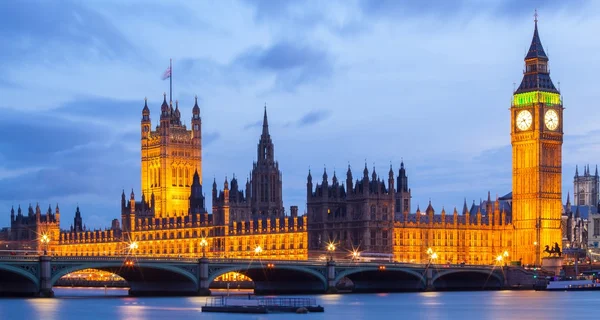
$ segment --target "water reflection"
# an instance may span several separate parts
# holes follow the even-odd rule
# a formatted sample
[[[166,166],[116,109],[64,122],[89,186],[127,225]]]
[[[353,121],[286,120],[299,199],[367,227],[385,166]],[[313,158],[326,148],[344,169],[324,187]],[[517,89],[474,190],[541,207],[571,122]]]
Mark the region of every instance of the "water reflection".
[[[33,310],[33,312],[40,315],[44,315],[44,319],[59,319],[60,317],[58,310],[61,303],[61,301],[57,299],[49,298],[36,298],[32,299],[28,299],[26,300],[29,305]]]
[[[325,313],[302,316],[307,319],[398,319],[458,319],[463,320],[478,319],[597,319],[597,313],[593,307],[600,304],[600,291],[576,292],[497,291],[484,292],[437,292],[382,294],[342,294],[309,296],[325,307]],[[221,320],[244,319],[288,319],[297,315],[277,314],[264,316],[256,315],[201,313],[201,309],[205,302],[206,297],[138,298],[104,295],[104,290],[61,289],[60,298],[48,299],[0,299],[0,318],[13,319],[153,319],[200,319],[204,320],[217,319]]]

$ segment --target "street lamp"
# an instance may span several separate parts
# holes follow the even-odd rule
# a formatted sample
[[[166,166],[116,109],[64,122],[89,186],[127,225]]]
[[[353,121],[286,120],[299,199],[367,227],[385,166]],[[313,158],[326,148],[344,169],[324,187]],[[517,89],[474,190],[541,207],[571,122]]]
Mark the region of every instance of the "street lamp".
[[[431,247],[429,247],[426,252],[429,257],[429,264],[433,263],[432,262],[432,260],[434,260],[438,258],[438,254],[436,252],[435,253]]]
[[[129,249],[131,253],[135,253],[135,249],[136,251],[139,247],[138,243],[135,241],[134,241],[129,244]]]
[[[200,242],[200,245],[202,249],[202,256],[203,258],[206,257],[205,254],[205,249],[208,244],[207,240],[204,238],[202,238]]]
[[[329,252],[330,256],[330,261],[333,261],[333,254],[336,248],[334,244],[333,243],[329,243],[327,247],[327,251]]]
[[[359,258],[360,254],[357,250],[353,250],[352,253],[352,260],[357,260]]]
[[[263,250],[261,246],[259,244],[254,250],[255,255],[259,255],[261,254]]]
[[[43,234],[40,239],[43,245],[43,254],[46,255],[47,255],[47,253],[48,243],[50,242],[50,238],[47,234]]]

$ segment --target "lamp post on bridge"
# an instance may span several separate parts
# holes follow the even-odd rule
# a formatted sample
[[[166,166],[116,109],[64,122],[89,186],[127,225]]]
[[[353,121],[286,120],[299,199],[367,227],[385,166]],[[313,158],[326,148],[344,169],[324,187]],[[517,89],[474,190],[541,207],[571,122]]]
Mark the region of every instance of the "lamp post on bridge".
[[[202,258],[206,258],[205,250],[207,245],[208,245],[208,243],[206,239],[204,238],[202,238],[200,242],[200,244],[202,251]]]
[[[336,248],[334,244],[333,243],[329,243],[327,247],[327,251],[329,252],[330,257],[330,261],[333,261],[333,254]]]
[[[47,255],[47,251],[49,242],[50,242],[50,238],[47,234],[43,234],[40,239],[40,241],[42,244],[43,250],[43,254],[44,256]]]

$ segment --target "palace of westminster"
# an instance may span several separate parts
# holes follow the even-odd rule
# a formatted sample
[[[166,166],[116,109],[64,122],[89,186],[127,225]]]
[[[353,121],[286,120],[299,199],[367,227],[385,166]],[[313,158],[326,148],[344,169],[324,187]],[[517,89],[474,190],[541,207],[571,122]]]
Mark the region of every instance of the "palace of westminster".
[[[291,206],[288,214],[282,202],[282,178],[269,128],[266,110],[250,178],[242,186],[235,177],[220,184],[212,182],[212,209],[206,208],[202,176],[202,123],[197,99],[192,109],[191,127],[182,124],[178,103],[168,102],[165,95],[161,106],[159,122],[153,130],[147,100],[142,110],[141,125],[141,194],[121,194],[121,218],[113,220],[111,227],[103,230],[86,230],[78,206],[71,229],[61,230],[59,205],[42,213],[40,206],[11,209],[11,226],[0,231],[0,243],[16,250],[41,250],[40,235],[47,235],[51,240],[45,247],[50,255],[120,255],[129,253],[131,243],[136,242],[135,254],[153,256],[201,256],[220,258],[255,259],[259,253],[261,259],[300,260],[321,256],[330,242],[336,245],[335,255],[342,257],[353,251],[392,254],[395,261],[420,263],[429,260],[428,247],[436,251],[439,261],[444,263],[491,264],[498,254],[507,251],[513,261],[539,265],[545,245],[587,245],[587,226],[581,212],[586,207],[588,216],[597,214],[599,173],[592,174],[588,166],[581,177],[577,171],[575,179],[574,206],[561,204],[562,176],[563,108],[561,95],[550,79],[547,56],[540,41],[536,20],[532,42],[525,58],[525,70],[521,84],[514,92],[510,110],[512,155],[512,192],[502,197],[493,197],[488,193],[487,200],[437,212],[431,203],[422,211],[418,206],[413,213],[407,173],[403,162],[397,172],[390,166],[387,177],[365,167],[361,172],[353,172],[349,166],[343,181],[334,174],[330,179],[325,169],[320,180],[309,169],[306,187],[306,213],[299,215],[297,206]]]

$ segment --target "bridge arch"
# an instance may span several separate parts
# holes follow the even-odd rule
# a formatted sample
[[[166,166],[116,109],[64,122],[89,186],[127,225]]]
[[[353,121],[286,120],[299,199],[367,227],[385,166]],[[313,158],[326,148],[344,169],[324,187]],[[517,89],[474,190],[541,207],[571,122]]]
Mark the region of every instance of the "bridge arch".
[[[487,270],[483,269],[453,269],[441,271],[434,275],[431,282],[436,290],[441,290],[488,289],[500,289],[504,283],[504,277],[500,272],[491,269]]]
[[[21,279],[11,279],[11,275],[16,275],[20,278],[24,278],[30,281],[33,286],[34,284],[35,288],[39,288],[40,282],[38,276],[29,271],[22,268],[18,267],[8,264],[0,264],[0,271],[7,271],[5,272],[0,272],[0,285],[5,284],[5,281],[12,280],[23,280]],[[37,272],[39,273],[39,269]],[[12,282],[14,281],[9,281]],[[23,282],[18,282],[21,283]]]
[[[135,261],[133,266],[125,266],[123,261],[89,262],[69,265],[52,274],[51,281],[52,287],[62,277],[70,273],[87,269],[95,269],[110,272],[118,275],[127,281],[130,287],[130,294],[135,295],[140,294],[184,294],[186,293],[193,294],[197,292],[199,287],[197,275],[173,265]]]
[[[391,292],[414,291],[420,291],[426,288],[427,281],[423,274],[417,271],[406,268],[401,268],[390,266],[386,266],[385,270],[380,270],[378,266],[364,266],[345,269],[336,275],[335,283],[341,285],[341,280],[345,278],[349,279],[353,283],[352,292]]]
[[[216,269],[213,273],[209,271],[208,283],[212,283],[219,276],[232,272],[236,272],[244,275],[250,278],[254,282],[255,288],[255,293],[259,294],[278,293],[285,293],[285,289],[290,292],[297,293],[303,292],[310,293],[318,292],[319,293],[325,292],[327,288],[327,280],[324,274],[313,268],[303,266],[285,265],[279,265],[275,264],[273,267],[269,268],[267,264],[256,265],[228,266]]]
[[[404,268],[388,268],[384,271],[380,271],[378,267],[372,266],[368,266],[370,267],[366,267],[347,269],[339,273],[336,277],[335,282],[339,282],[342,278],[350,276],[357,273],[368,272],[396,272],[408,274],[413,276],[421,281],[425,286],[426,282],[425,277],[420,273],[416,271]]]

